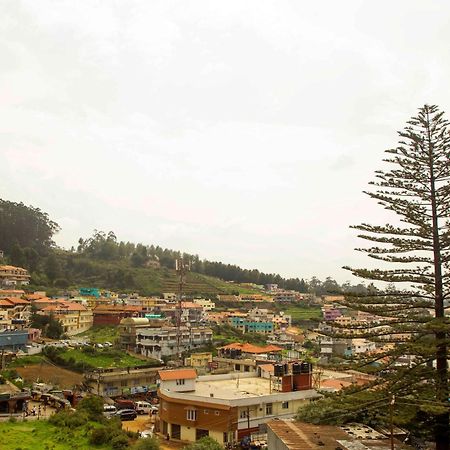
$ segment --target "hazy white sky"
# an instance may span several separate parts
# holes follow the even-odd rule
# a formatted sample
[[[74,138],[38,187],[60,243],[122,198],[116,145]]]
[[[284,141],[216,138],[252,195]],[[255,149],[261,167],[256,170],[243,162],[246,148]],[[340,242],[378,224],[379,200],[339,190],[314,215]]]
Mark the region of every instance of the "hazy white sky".
[[[381,164],[383,150],[397,144],[396,133],[419,106],[429,102],[450,110],[449,70],[450,4],[445,1],[339,1],[195,0],[91,1],[1,0],[0,9],[0,197],[40,207],[63,227],[56,241],[68,248],[81,236],[89,236],[93,229],[114,230],[120,239],[155,244],[194,253],[202,257],[289,276],[352,279],[340,266],[345,265],[367,266],[366,257],[352,250],[361,244],[348,224],[387,222],[388,216],[361,192]]]

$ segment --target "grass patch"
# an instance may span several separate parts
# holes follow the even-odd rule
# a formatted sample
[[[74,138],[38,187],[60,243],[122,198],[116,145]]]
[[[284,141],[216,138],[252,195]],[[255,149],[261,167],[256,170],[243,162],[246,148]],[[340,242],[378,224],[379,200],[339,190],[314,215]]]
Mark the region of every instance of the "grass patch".
[[[36,364],[40,364],[41,362],[45,362],[45,358],[41,355],[31,355],[27,356],[22,356],[17,358],[13,360],[8,364],[8,368],[24,367],[25,366]]]
[[[118,327],[114,326],[96,326],[78,335],[74,336],[75,339],[80,338],[85,338],[89,340],[94,343],[101,343],[108,342],[115,343],[119,336],[119,331]]]
[[[93,448],[88,439],[89,431],[99,425],[91,422],[82,427],[68,430],[65,428],[57,427],[44,420],[40,421],[20,422],[14,423],[4,422],[0,423],[0,432],[1,448],[11,450],[26,450],[30,449],[37,450],[89,450]],[[94,447],[98,450],[108,450],[112,447],[108,445],[103,445]]]
[[[77,362],[83,362],[93,367],[110,368],[116,368],[149,364],[152,361],[145,361],[129,355],[124,351],[112,349],[89,349],[93,352],[79,349],[68,349],[58,354],[60,357],[66,361],[73,359]]]
[[[322,312],[320,307],[300,306],[290,306],[283,310],[287,314],[292,316],[292,321],[318,319],[322,318]]]

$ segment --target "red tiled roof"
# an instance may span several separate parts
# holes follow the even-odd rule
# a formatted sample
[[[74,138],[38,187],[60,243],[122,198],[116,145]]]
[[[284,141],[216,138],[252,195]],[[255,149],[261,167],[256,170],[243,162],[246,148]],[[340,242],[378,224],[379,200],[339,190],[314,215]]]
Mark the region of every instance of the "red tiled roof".
[[[174,370],[164,370],[158,371],[158,375],[161,380],[164,381],[174,380],[181,379],[194,379],[198,376],[197,375],[196,371],[193,369],[178,369]]]
[[[77,303],[64,301],[57,301],[56,304],[53,304],[46,307],[41,310],[46,311],[57,311],[55,310],[64,311],[87,311],[87,308]]]
[[[262,364],[258,366],[258,367],[267,372],[274,373],[274,365],[272,364]]]
[[[220,348],[223,349],[230,349],[240,350],[245,353],[249,353],[260,354],[274,352],[282,351],[282,348],[274,345],[269,345],[262,347],[247,343],[243,344],[239,343],[232,343]]]
[[[28,301],[23,299],[17,298],[8,298],[9,301],[14,304],[23,304],[28,305],[31,303]]]

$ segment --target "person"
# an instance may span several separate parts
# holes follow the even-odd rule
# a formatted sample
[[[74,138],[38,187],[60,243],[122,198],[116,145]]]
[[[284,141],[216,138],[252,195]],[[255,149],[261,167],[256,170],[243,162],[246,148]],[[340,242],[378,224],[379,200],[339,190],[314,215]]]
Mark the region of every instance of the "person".
[[[35,416],[36,414],[36,406],[33,406],[32,411],[32,415]]]

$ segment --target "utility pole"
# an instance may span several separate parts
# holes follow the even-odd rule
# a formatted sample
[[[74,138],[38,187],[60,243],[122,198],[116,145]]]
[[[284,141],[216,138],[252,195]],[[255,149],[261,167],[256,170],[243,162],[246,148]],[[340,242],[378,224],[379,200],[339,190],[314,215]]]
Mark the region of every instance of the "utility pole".
[[[184,289],[186,272],[189,270],[189,264],[185,264],[183,258],[177,258],[175,262],[175,268],[177,273],[179,277],[179,288],[177,305],[176,312],[176,325],[177,331],[176,335],[177,341],[177,356],[180,361],[181,359],[181,344],[182,339],[181,326],[182,304],[183,293]]]
[[[393,413],[395,401],[395,395],[391,393],[391,397],[389,405],[390,413],[390,438],[391,450],[395,450],[394,445],[394,441],[393,422]]]

